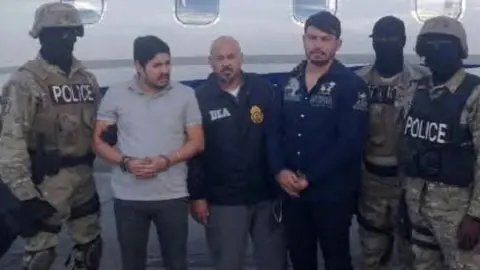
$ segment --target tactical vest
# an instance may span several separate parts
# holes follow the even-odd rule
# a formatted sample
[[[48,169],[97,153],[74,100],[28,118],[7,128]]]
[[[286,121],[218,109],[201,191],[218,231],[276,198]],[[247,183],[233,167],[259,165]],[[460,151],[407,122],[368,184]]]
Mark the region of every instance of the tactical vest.
[[[61,156],[72,157],[79,157],[88,155],[92,153],[91,146],[94,116],[96,112],[96,83],[93,77],[83,69],[77,69],[67,78],[65,75],[49,71],[48,72],[39,60],[34,60],[27,63],[19,69],[32,74],[37,85],[31,86],[40,92],[36,102],[37,104],[32,126],[28,139],[28,147],[30,151],[36,151],[38,146],[37,141],[40,134],[46,139],[43,143],[46,150],[58,150]]]
[[[405,141],[405,167],[407,176],[422,178],[428,181],[440,182],[450,185],[464,187],[469,185],[474,180],[474,165],[476,158],[471,134],[468,127],[460,124],[461,114],[467,100],[476,86],[480,84],[480,78],[467,74],[462,83],[454,93],[445,89],[440,96],[432,99],[427,89],[418,90],[413,98],[412,105],[407,117],[404,129]]]
[[[400,81],[403,74],[399,74],[396,78],[391,81],[385,81],[372,70],[367,76],[366,80],[369,85],[370,98],[371,102],[370,115],[370,124],[369,139],[366,146],[366,156],[371,157],[380,158],[374,164],[384,166],[390,166],[395,165],[391,160],[396,160],[397,152],[398,131],[396,118],[397,119],[399,115],[397,107],[397,98],[403,94],[405,86],[401,85]],[[382,162],[385,157],[391,162],[386,161]]]

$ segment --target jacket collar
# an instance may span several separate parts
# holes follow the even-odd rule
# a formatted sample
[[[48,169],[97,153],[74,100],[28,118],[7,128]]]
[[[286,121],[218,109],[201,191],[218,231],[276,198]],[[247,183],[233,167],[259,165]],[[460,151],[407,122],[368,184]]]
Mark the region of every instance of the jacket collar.
[[[222,96],[225,92],[221,87],[219,83],[218,82],[218,78],[217,74],[212,72],[207,77],[205,85],[208,90],[208,91],[212,91],[217,94]],[[243,79],[243,82],[240,86],[239,94],[243,91],[248,83],[248,74],[242,71],[241,75]]]

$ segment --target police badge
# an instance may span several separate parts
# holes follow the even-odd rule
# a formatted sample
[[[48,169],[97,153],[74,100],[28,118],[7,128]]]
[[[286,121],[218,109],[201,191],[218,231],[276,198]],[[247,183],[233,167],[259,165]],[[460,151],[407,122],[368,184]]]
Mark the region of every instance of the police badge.
[[[255,124],[260,124],[263,122],[264,118],[263,112],[262,111],[257,105],[253,105],[250,110],[251,121]]]

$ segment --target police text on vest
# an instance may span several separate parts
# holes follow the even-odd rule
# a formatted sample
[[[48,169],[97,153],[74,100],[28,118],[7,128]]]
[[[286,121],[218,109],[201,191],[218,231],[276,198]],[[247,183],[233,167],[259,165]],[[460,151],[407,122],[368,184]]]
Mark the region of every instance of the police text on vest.
[[[447,143],[447,137],[446,139],[448,129],[448,125],[443,123],[439,123],[427,121],[409,116],[407,118],[404,134],[413,138],[421,139],[430,141],[430,142],[442,144]]]
[[[94,97],[92,89],[92,85],[88,84],[64,84],[62,85],[53,85],[49,86],[51,98],[54,104],[59,105],[71,104],[90,103],[94,103]]]

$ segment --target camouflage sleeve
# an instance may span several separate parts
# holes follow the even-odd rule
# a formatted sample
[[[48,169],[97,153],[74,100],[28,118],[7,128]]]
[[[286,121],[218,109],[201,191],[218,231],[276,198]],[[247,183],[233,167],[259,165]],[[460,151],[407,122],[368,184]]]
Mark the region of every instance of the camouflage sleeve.
[[[474,179],[474,183],[470,203],[467,214],[476,218],[480,218],[480,86],[477,86],[467,101],[464,111],[462,115],[461,119],[465,119],[471,131],[472,136],[475,149],[476,156],[476,160],[474,170],[475,174]]]
[[[34,117],[37,99],[28,86],[34,82],[32,77],[24,73],[15,74],[12,79],[5,84],[2,90],[2,129],[0,132],[0,175],[2,180],[11,190],[14,195],[21,201],[41,196],[31,180],[30,159],[27,149],[27,144],[26,140]]]

